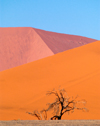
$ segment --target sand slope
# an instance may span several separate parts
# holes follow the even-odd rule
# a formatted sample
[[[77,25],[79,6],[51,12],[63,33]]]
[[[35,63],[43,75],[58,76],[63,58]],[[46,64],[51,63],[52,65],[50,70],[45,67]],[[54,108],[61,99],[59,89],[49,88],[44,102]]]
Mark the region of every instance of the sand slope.
[[[58,33],[44,31],[42,30],[36,29],[29,27],[22,27],[24,28],[19,27],[15,28],[0,28],[0,71],[6,70],[7,69],[25,64],[42,58],[50,56],[56,53],[64,51],[68,49],[74,48],[88,43],[96,41],[96,40],[88,38],[78,36],[70,35],[66,35]]]
[[[1,71],[17,66],[34,61],[54,54],[48,47],[40,37],[34,30],[35,29],[29,28],[0,28],[0,71]]]
[[[34,29],[42,39],[53,52],[55,54],[61,52],[77,47],[90,43],[96,41],[96,40],[80,36],[72,35],[58,33],[46,31],[38,29],[35,29],[34,27]]]
[[[67,90],[69,96],[74,96],[79,95],[81,100],[82,99],[86,99],[87,101],[87,106],[86,106],[89,110],[89,112],[85,112],[77,111],[69,115],[67,114],[62,118],[65,119],[100,119],[100,86],[100,41],[97,41],[74,49],[72,49],[64,52],[39,60],[17,67],[4,71],[0,72],[0,120],[5,120],[22,119],[26,120],[31,119],[37,119],[25,113],[27,112],[25,111],[31,111],[31,112],[35,109],[39,109],[47,107],[44,105],[52,100],[54,100],[50,97],[48,98],[45,94],[48,90],[52,90],[54,88],[58,88],[59,86],[60,85]]]

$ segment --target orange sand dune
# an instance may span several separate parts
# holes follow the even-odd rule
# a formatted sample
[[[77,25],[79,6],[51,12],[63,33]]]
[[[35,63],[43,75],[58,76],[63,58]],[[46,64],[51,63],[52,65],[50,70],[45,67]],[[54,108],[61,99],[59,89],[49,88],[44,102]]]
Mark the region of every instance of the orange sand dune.
[[[39,59],[53,55],[56,53],[60,52],[73,48],[84,45],[85,44],[96,41],[96,40],[84,37],[79,36],[62,34],[58,33],[50,32],[33,28],[29,27],[18,28],[18,27],[16,28],[0,28],[0,71],[2,71],[8,69],[25,64]]]
[[[80,47],[65,51],[66,52],[59,53],[49,57],[42,59],[20,66],[4,71],[0,72],[0,120],[7,120],[20,119],[24,120],[37,119],[26,113],[27,111],[31,112],[36,109],[41,109],[46,107],[46,103],[47,103],[53,100],[54,99],[45,95],[45,94],[48,90],[52,90],[54,88],[58,88],[60,84],[61,86],[62,87],[66,89],[69,96],[74,96],[79,95],[81,100],[82,99],[86,99],[87,100],[87,104],[86,106],[89,110],[89,112],[84,112],[78,111],[78,110],[71,114],[65,114],[63,118],[64,119],[100,119],[100,66],[100,41],[97,41]]]

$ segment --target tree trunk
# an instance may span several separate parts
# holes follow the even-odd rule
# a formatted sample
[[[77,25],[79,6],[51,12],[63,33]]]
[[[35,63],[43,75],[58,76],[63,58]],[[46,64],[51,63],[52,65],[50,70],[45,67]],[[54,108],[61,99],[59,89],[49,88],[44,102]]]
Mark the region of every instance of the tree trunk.
[[[50,120],[61,120],[61,116],[54,116],[50,118],[52,119]]]
[[[61,116],[58,116],[58,120],[61,120]]]

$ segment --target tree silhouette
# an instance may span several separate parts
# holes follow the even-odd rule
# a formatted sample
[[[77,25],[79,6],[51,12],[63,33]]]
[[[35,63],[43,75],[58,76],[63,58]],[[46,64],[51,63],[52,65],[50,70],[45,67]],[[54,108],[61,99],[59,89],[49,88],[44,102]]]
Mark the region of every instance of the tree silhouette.
[[[37,117],[39,120],[43,120],[43,117],[46,121],[47,119],[47,113],[49,110],[53,110],[53,116],[49,119],[52,120],[61,120],[62,116],[67,112],[74,112],[75,109],[85,111],[89,111],[85,108],[86,100],[82,99],[84,100],[77,100],[78,96],[74,98],[72,97],[73,98],[68,97],[68,96],[65,90],[63,89],[59,89],[58,91],[54,90],[53,91],[49,91],[48,90],[47,95],[55,95],[55,97],[56,97],[54,102],[46,104],[48,105],[48,108],[47,109],[43,109],[43,110],[39,112],[37,111],[32,112],[34,113],[29,113],[29,112],[27,113]],[[84,107],[79,107],[82,106]]]
[[[53,115],[55,115],[50,118],[52,120],[57,120],[55,119],[60,120],[61,120],[62,116],[67,112],[74,112],[75,109],[80,110],[86,111],[88,110],[84,107],[79,107],[78,108],[79,104],[83,104],[85,107],[86,101],[84,100],[77,100],[77,98],[78,96],[74,98],[72,97],[73,98],[68,97],[68,96],[65,90],[64,89],[60,89],[59,91],[58,89],[58,92],[54,90],[52,91],[50,91],[46,94],[48,95],[52,95],[52,94],[56,96],[56,98],[54,102],[48,104],[48,109],[46,111],[53,109]]]
[[[30,112],[25,112],[33,116],[37,117],[38,120],[44,120],[42,119],[47,120],[47,111],[43,109],[43,110],[39,112],[36,110],[32,113]]]

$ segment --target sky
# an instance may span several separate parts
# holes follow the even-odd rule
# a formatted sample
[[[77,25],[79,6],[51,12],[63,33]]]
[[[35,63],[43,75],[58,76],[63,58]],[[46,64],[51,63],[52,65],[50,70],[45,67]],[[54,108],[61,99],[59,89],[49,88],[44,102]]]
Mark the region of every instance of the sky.
[[[95,39],[100,40],[100,0],[0,0],[0,27],[31,27],[45,30],[55,32],[68,34],[77,35],[83,36]]]

